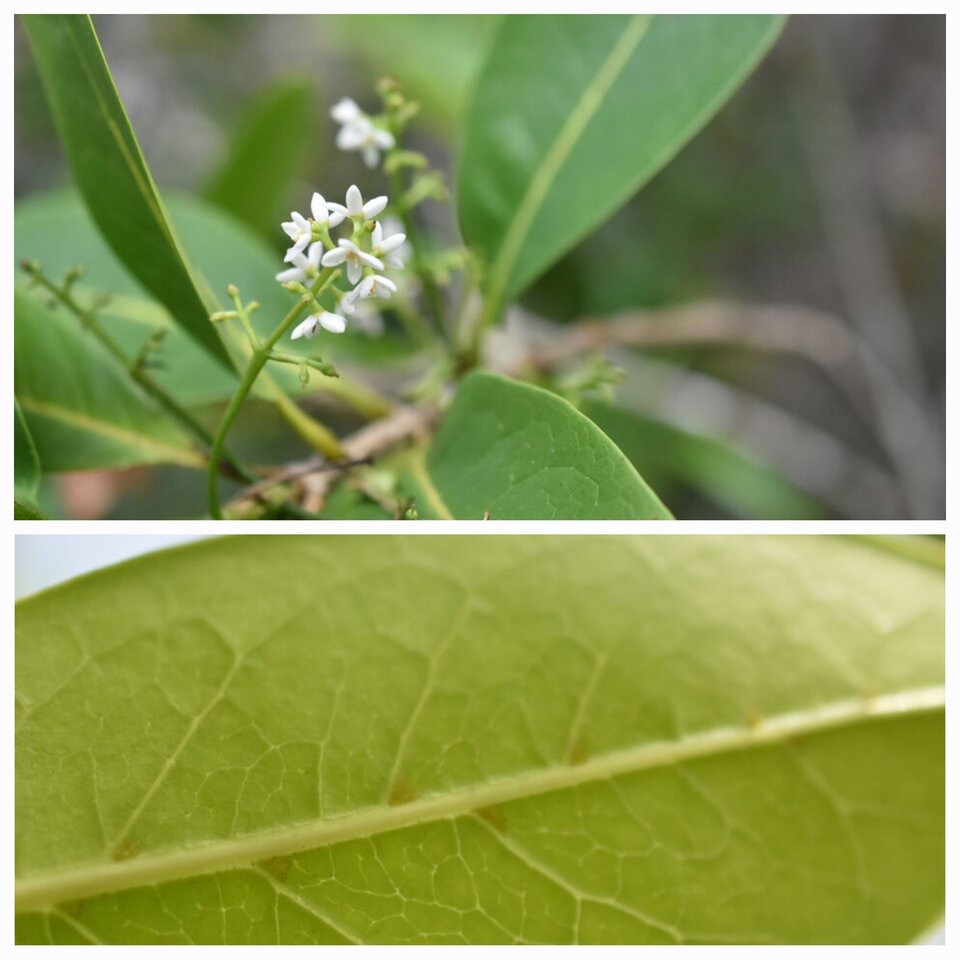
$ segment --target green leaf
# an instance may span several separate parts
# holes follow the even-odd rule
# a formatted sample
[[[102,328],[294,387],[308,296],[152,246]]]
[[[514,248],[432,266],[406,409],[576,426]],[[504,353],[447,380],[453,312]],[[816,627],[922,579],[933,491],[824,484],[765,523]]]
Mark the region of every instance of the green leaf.
[[[671,515],[627,459],[594,424],[563,399],[543,389],[479,371],[464,379],[428,453],[414,449],[407,458],[404,483],[422,517],[481,519],[487,514],[493,519],[668,519]]]
[[[36,505],[36,497],[41,475],[41,466],[35,445],[19,404],[15,397],[14,426],[14,501],[15,519],[41,519],[39,511]]]
[[[774,470],[751,455],[718,438],[688,432],[670,424],[597,401],[588,401],[582,411],[610,437],[651,485],[662,492],[678,483],[715,504],[723,511],[737,518],[752,519],[822,519],[825,514],[824,508],[798,490]]]
[[[182,329],[224,366],[231,367],[228,354],[208,316],[218,307],[201,278],[195,273],[177,239],[118,94],[89,15],[29,15],[22,18],[51,109],[77,185],[105,240],[128,269],[170,312]]]
[[[186,435],[136,387],[128,375],[100,344],[84,333],[77,319],[60,310],[50,310],[31,294],[14,287],[15,391],[45,471],[53,472],[124,467],[148,463],[169,463],[198,467],[205,463]]]
[[[689,15],[631,16],[511,16],[501,25],[476,86],[467,119],[459,186],[460,225],[466,240],[488,260],[487,291],[491,311],[523,290],[561,255],[616,210],[675,155],[735,91],[777,37],[784,19],[775,16]]]
[[[291,184],[300,172],[313,138],[314,106],[310,82],[297,78],[286,78],[263,90],[245,110],[219,167],[212,175],[206,190],[207,199],[231,214],[257,232],[272,238],[276,236]]]
[[[18,604],[16,648],[16,898],[19,943],[670,942],[897,943],[915,939],[942,915],[944,904],[944,656],[942,572],[849,537],[249,537],[213,540],[127,562]]]

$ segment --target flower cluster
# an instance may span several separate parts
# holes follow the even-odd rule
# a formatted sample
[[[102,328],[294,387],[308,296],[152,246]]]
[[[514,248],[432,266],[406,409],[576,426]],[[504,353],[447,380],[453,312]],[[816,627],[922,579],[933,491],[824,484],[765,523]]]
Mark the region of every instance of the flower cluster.
[[[362,111],[352,99],[342,98],[331,110],[331,117],[342,126],[337,135],[336,143],[339,148],[346,151],[360,151],[366,166],[372,170],[378,165],[381,151],[391,150],[395,145],[395,138],[390,132],[376,125],[371,117]]]
[[[358,187],[354,185],[347,190],[345,205],[328,202],[318,193],[314,193],[310,204],[311,218],[306,218],[296,212],[291,212],[291,220],[281,225],[292,243],[284,258],[291,266],[277,275],[277,280],[286,285],[303,285],[317,278],[322,268],[344,266],[352,289],[344,292],[334,287],[332,291],[339,302],[338,313],[319,308],[293,330],[291,339],[315,337],[321,328],[333,333],[345,332],[348,317],[356,312],[360,301],[373,297],[387,299],[398,290],[396,284],[382,273],[388,268],[402,269],[403,263],[397,254],[405,239],[405,233],[395,233],[385,237],[383,226],[377,219],[387,206],[388,198],[382,195],[365,203]],[[352,237],[340,237],[335,243],[329,231],[346,221],[353,225]]]

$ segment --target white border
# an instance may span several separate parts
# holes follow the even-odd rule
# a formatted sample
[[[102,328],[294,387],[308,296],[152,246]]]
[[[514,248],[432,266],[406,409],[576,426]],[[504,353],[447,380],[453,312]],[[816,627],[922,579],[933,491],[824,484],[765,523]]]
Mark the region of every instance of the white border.
[[[645,522],[571,521],[420,522],[408,524],[391,521],[276,522],[148,521],[12,521],[6,511],[0,520],[0,569],[6,572],[7,637],[13,637],[14,535],[219,534],[420,535],[443,534],[639,534],[672,535],[729,534],[945,534],[947,538],[947,638],[956,637],[957,557],[952,518],[957,517],[955,484],[957,456],[952,378],[959,375],[949,323],[947,333],[948,386],[947,391],[947,520],[924,522],[820,521],[713,521]],[[956,165],[949,162],[958,156],[956,64],[960,55],[960,15],[947,15],[947,317],[952,317],[958,266],[956,227]],[[81,5],[75,3],[13,4],[14,12],[90,12],[96,14],[275,13],[276,5],[251,1],[141,3],[132,11],[129,3],[112,0]],[[3,178],[7,185],[2,202],[7,229],[2,237],[8,265],[12,260],[13,184],[13,18],[7,15],[2,22],[3,49],[8,52],[5,69]],[[597,2],[586,4],[492,0],[456,4],[456,13],[591,13],[638,12],[636,2]],[[950,14],[948,3],[849,2],[841,4],[810,0],[796,14]],[[289,13],[454,13],[449,1],[389,3],[354,0],[347,7],[340,3],[314,3]],[[12,903],[13,825],[13,743],[5,734],[0,749],[3,759],[3,802],[9,817],[1,848],[6,869],[2,885]],[[735,1],[715,3],[678,0],[670,4],[644,4],[644,12],[705,13],[746,13],[781,12],[767,3]],[[12,429],[8,417],[1,424],[0,488],[8,505],[12,499]],[[956,916],[958,886],[952,882],[958,851],[957,831],[947,822],[947,917]],[[8,311],[5,332],[7,350],[0,365],[0,395],[11,396],[13,383],[12,330]],[[842,948],[761,948],[763,956],[840,954]],[[0,945],[13,944],[12,911],[0,912]],[[182,947],[128,947],[126,951],[149,952],[152,957],[180,957]],[[958,795],[954,763],[948,763],[948,809],[956,807]],[[420,947],[362,947],[366,953],[411,954]],[[248,947],[203,947],[212,958],[232,956]],[[57,957],[71,955],[71,948],[15,948]],[[955,657],[947,646],[948,690],[953,694]],[[876,956],[876,947],[843,948],[844,955]],[[12,275],[8,269],[2,280],[6,305],[12,303]],[[958,742],[953,711],[948,711],[948,745]],[[524,956],[553,956],[554,947],[525,948]],[[700,949],[740,956],[742,947],[714,947]],[[479,955],[520,948],[478,947]],[[7,694],[13,696],[13,671],[8,669]],[[87,947],[83,956],[98,956],[103,948]],[[614,950],[619,948],[580,947],[580,951]],[[287,947],[288,951],[313,950],[309,947]],[[647,948],[653,956],[667,948]]]

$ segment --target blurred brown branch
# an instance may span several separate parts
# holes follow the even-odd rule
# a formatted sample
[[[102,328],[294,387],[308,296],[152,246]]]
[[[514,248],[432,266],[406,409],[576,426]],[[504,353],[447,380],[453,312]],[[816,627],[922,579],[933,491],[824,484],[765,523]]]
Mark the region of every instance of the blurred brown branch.
[[[332,463],[317,456],[282,467],[260,481],[246,488],[233,498],[226,507],[231,515],[243,514],[267,501],[269,492],[281,485],[291,484],[298,495],[304,510],[313,513],[321,511],[330,491],[338,480],[352,467],[372,462],[379,456],[403,442],[425,436],[438,416],[436,409],[407,406],[397,406],[389,416],[366,425],[344,440],[342,445],[346,458],[343,464]]]

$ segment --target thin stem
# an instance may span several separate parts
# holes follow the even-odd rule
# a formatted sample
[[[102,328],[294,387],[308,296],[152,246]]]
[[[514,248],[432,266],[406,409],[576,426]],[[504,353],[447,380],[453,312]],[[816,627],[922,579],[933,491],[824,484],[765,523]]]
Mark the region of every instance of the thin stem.
[[[223,447],[230,428],[258,376],[269,359],[274,346],[299,318],[307,307],[333,283],[339,275],[339,270],[328,268],[320,273],[310,289],[309,296],[301,297],[297,303],[287,314],[273,332],[252,354],[244,375],[225,412],[213,441],[211,460],[215,463]],[[317,423],[318,430],[314,439],[321,453],[330,459],[343,459],[343,452],[337,437]],[[208,508],[212,519],[222,519],[216,470],[210,468],[207,477]]]
[[[143,369],[142,362],[132,361],[101,325],[92,311],[81,306],[68,290],[57,286],[39,270],[30,270],[30,275],[42,286],[57,298],[125,369],[138,385],[159,402],[161,406],[188,429],[207,447],[212,447],[214,439],[210,432],[157,381]],[[256,478],[225,448],[221,453],[223,459],[211,457],[211,464],[216,464],[216,470],[228,466],[227,475],[234,479],[239,479],[246,483],[252,483]]]

